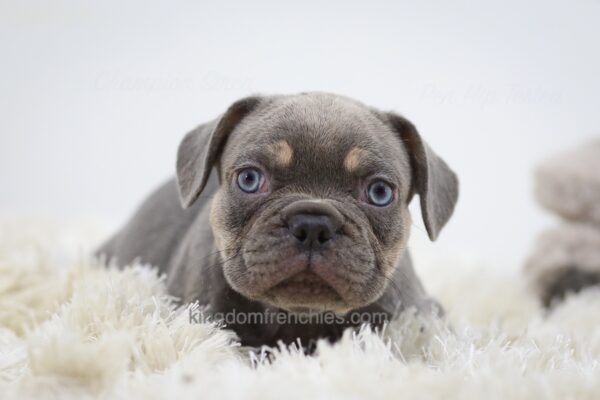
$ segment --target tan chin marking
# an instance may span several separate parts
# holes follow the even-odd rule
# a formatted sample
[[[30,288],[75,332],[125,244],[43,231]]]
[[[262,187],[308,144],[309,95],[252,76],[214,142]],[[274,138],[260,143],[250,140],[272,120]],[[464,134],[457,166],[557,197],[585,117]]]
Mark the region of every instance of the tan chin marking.
[[[333,288],[311,273],[301,273],[280,283],[268,290],[267,297],[275,306],[289,310],[303,308],[322,311],[336,311],[347,308],[342,298]]]
[[[366,150],[357,147],[353,147],[347,154],[344,160],[344,166],[347,171],[351,173],[356,172],[362,161],[364,159],[367,157],[368,153]]]
[[[274,161],[281,167],[289,167],[292,161],[293,157],[293,149],[286,140],[280,140],[270,145],[270,151],[274,157]]]
[[[222,196],[223,194],[221,188],[215,192],[213,199],[211,203],[211,208],[209,218],[213,233],[217,249],[220,250],[226,248],[228,239],[225,236],[225,230],[222,223],[217,210],[218,206],[221,202]]]

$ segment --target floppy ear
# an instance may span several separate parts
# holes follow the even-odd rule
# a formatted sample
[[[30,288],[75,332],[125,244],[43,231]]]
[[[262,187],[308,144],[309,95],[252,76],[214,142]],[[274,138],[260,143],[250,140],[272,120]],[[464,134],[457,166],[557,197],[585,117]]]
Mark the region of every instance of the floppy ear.
[[[456,175],[441,158],[437,156],[421,138],[415,127],[411,122],[396,114],[390,113],[387,115],[392,125],[399,134],[409,153],[412,172],[413,192],[419,193],[422,216],[429,236],[432,241],[436,239],[440,231],[450,218],[454,210],[458,197],[458,179]]]
[[[184,208],[190,207],[198,197],[208,181],[212,168],[218,160],[229,135],[241,120],[256,107],[260,100],[260,97],[247,97],[232,104],[222,116],[208,123],[201,125],[186,135],[180,144],[178,149],[176,174],[181,202]]]

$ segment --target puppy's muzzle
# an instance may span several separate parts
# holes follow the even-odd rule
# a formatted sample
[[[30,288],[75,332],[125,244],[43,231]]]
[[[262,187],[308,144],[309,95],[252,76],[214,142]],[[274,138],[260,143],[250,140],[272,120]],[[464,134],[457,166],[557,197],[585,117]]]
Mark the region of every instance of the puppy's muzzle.
[[[322,200],[299,200],[285,207],[281,212],[282,221],[286,224],[292,236],[307,250],[315,250],[334,238],[342,225],[343,221],[343,217],[336,208]]]

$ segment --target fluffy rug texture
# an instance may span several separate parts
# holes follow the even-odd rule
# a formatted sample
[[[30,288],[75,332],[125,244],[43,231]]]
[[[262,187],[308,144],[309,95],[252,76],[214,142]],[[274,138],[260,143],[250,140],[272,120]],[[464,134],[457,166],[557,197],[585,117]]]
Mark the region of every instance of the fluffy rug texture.
[[[600,290],[592,288],[571,296],[547,313],[516,268],[501,270],[449,255],[428,260],[426,245],[413,244],[418,270],[430,292],[446,306],[447,314],[444,323],[407,313],[379,333],[364,329],[358,333],[349,333],[336,345],[321,343],[315,356],[306,356],[294,349],[253,350],[237,346],[234,334],[214,325],[190,323],[187,307],[177,308],[165,291],[163,281],[150,266],[133,266],[123,271],[105,267],[88,254],[103,234],[89,225],[56,228],[38,221],[0,222],[0,399],[48,398],[183,399],[210,398],[305,399],[310,398],[381,399],[572,399],[600,399]]]

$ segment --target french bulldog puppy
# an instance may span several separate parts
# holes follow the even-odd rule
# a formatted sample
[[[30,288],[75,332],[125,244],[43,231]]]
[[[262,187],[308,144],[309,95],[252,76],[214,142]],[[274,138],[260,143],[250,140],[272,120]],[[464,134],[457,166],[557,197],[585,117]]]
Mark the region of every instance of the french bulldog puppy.
[[[454,172],[424,142],[412,123],[397,114],[378,111],[346,97],[319,92],[290,95],[248,97],[235,102],[220,116],[188,133],[179,146],[176,176],[150,196],[124,228],[98,251],[123,266],[136,259],[157,266],[166,274],[168,291],[183,302],[197,301],[214,315],[276,312],[287,316],[333,314],[335,321],[308,320],[233,321],[230,325],[244,345],[256,346],[299,341],[305,345],[318,338],[338,339],[345,328],[358,325],[368,316],[385,314],[389,320],[409,306],[426,313],[435,312],[437,303],[426,294],[413,269],[406,246],[411,225],[408,205],[415,194],[419,196],[422,214],[429,237],[434,241],[452,214],[458,197],[458,181]]]

